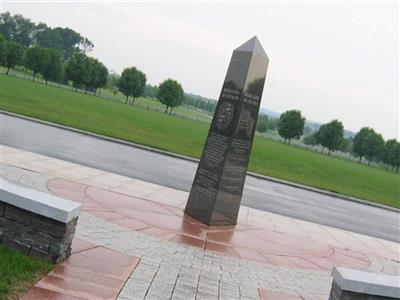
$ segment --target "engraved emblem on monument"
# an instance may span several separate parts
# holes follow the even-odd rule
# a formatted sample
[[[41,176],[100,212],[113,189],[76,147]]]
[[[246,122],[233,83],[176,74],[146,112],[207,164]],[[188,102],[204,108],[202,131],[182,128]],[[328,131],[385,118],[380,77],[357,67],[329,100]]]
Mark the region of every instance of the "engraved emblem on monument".
[[[236,224],[245,181],[251,148],[255,132],[256,123],[268,65],[268,58],[258,39],[254,37],[234,50],[224,82],[220,96],[194,180],[185,209],[185,213],[208,225],[232,225]]]
[[[219,131],[225,131],[229,126],[233,119],[234,113],[234,105],[230,102],[225,102],[227,101],[223,102],[219,109],[217,113],[217,120],[216,125]]]
[[[237,132],[241,131],[249,138],[251,137],[252,131],[254,126],[256,122],[252,117],[250,112],[246,109],[242,109],[240,116],[239,123],[239,125],[237,129]]]

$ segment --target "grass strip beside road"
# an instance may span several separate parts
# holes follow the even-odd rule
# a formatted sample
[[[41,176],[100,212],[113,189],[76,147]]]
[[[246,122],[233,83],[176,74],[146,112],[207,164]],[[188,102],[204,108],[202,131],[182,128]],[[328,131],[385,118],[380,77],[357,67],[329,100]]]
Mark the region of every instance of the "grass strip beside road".
[[[19,296],[23,295],[32,285],[46,274],[52,269],[53,265],[49,263],[31,258],[15,251],[6,249],[5,247],[0,244],[0,300],[11,299],[19,299]]]
[[[164,150],[197,158],[201,155],[209,125],[204,123],[168,115],[120,103],[100,99],[95,97],[74,92],[33,82],[0,75],[1,85],[1,97],[0,108],[4,110],[100,134]],[[254,172],[286,180],[348,195],[395,207],[400,208],[400,176],[394,173],[317,153],[271,141],[257,136],[254,142],[249,169]]]

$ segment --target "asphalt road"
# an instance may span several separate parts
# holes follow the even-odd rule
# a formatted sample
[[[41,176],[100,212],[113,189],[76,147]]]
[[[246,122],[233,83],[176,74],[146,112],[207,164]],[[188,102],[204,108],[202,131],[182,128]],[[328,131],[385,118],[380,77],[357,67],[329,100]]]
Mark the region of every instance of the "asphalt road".
[[[109,141],[15,117],[1,114],[1,143],[13,147],[88,166],[166,186],[182,190],[189,191],[196,171],[197,163]],[[400,213],[320,194],[314,192],[248,176],[246,180],[242,204],[255,208],[317,223],[394,241],[400,242]]]

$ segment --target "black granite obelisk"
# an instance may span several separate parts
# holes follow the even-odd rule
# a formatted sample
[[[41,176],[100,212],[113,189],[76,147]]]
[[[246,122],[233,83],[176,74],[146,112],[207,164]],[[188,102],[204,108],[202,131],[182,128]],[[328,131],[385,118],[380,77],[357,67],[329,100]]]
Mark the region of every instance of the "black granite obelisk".
[[[236,224],[255,130],[269,60],[257,37],[253,38],[234,50],[228,69],[200,162],[198,167],[185,210],[185,213],[208,225],[232,225]]]

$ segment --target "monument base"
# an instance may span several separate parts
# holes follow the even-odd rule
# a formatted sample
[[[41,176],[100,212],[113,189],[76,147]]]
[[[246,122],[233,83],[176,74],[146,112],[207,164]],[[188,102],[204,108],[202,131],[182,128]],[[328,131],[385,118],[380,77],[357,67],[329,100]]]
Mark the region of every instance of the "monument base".
[[[229,218],[223,215],[218,213],[218,212],[201,209],[189,209],[187,208],[184,213],[203,223],[209,226],[233,226],[237,224],[237,218]]]

